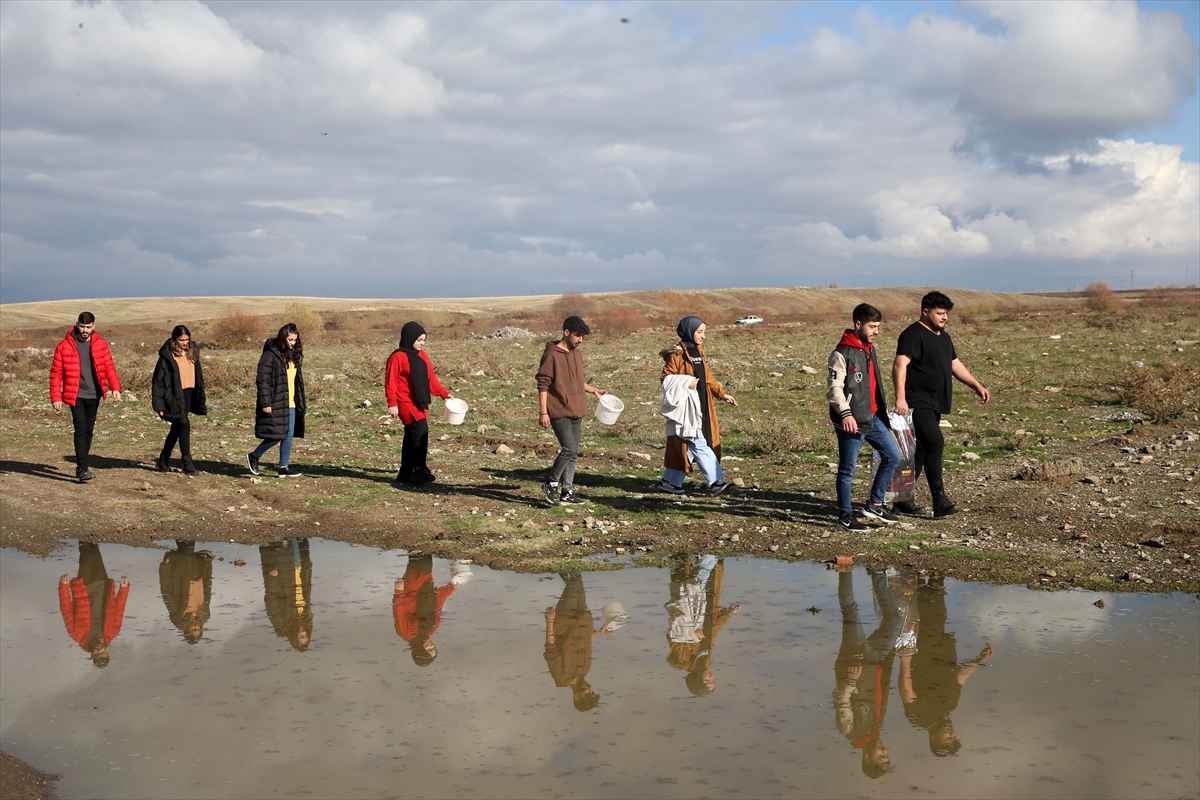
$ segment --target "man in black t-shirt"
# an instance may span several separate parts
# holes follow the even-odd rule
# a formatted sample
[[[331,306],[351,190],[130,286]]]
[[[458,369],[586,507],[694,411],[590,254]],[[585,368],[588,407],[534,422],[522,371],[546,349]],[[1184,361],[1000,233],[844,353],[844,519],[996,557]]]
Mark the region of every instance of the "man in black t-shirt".
[[[955,513],[959,508],[945,495],[942,464],[944,441],[940,428],[941,415],[951,413],[952,378],[959,380],[971,388],[984,404],[990,400],[990,393],[958,359],[953,343],[945,328],[953,303],[944,293],[933,291],[922,297],[920,319],[904,330],[899,337],[893,371],[897,415],[906,415],[911,409],[916,446],[914,460],[914,477],[918,478],[924,468],[932,497],[934,517],[940,517]],[[902,513],[924,515],[924,509],[911,503],[897,502],[893,509]]]

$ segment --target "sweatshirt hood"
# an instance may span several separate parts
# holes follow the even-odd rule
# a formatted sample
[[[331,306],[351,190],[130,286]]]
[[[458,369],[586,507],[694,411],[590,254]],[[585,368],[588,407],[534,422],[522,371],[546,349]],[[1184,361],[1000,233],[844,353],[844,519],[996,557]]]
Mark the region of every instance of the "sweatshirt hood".
[[[845,329],[843,337],[839,344],[854,347],[869,353],[873,345],[862,342],[853,329]]]

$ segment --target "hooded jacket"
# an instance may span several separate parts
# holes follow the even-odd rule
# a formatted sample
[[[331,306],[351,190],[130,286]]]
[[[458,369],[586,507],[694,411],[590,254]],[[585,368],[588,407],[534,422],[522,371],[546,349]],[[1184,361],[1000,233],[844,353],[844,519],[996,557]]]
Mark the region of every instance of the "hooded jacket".
[[[886,421],[887,403],[882,375],[874,346],[862,342],[853,330],[846,330],[842,339],[831,354],[828,361],[827,399],[829,403],[830,417],[836,427],[841,429],[845,418],[853,416],[862,433],[869,432],[873,416],[878,415]]]
[[[80,355],[75,341],[73,325],[55,349],[49,377],[51,403],[64,402],[72,407],[76,404],[80,387]],[[109,345],[98,333],[93,332],[91,336],[91,359],[96,379],[96,385],[101,398],[111,391],[122,391]]]
[[[388,407],[398,406],[401,421],[406,425],[428,418],[428,409],[421,409],[413,402],[410,381],[409,355],[402,350],[397,349],[390,356],[387,362],[385,372],[385,394]],[[449,397],[449,392],[440,384],[434,371],[432,363],[427,354],[422,350],[419,355],[425,363],[428,375],[431,395],[440,397],[444,400]]]
[[[152,407],[155,412],[163,412],[162,419],[168,422],[185,422],[188,413],[206,416],[207,411],[204,381],[198,346],[193,343],[191,347],[195,373],[195,385],[193,389],[191,406],[185,408],[184,403],[185,397],[178,365],[175,360],[171,348],[171,341],[169,338],[158,351],[159,358],[154,371],[152,381]]]
[[[255,435],[259,439],[279,441],[287,437],[290,413],[287,372],[287,366],[282,356],[274,345],[275,339],[267,339],[257,367],[257,393]],[[293,434],[294,438],[305,438],[305,425],[306,401],[302,368],[297,366],[295,378],[295,402],[296,418]],[[270,414],[263,413],[266,406],[272,409]]]
[[[697,347],[703,362],[707,387],[697,387],[701,404],[707,404],[707,413],[710,423],[712,441],[707,442],[719,459],[721,455],[721,442],[718,419],[715,406],[715,400],[723,398],[726,393],[721,383],[715,379],[704,355],[704,347]],[[659,380],[673,374],[687,375],[695,377],[695,372],[691,361],[681,343],[659,352],[665,363]],[[671,435],[667,441],[665,452],[665,468],[691,472],[691,466],[687,453],[687,440]]]
[[[92,626],[93,617],[90,598],[84,578],[76,577],[67,584],[59,583],[60,610],[69,635],[86,651]],[[119,586],[116,581],[106,580],[105,605],[102,614],[101,636],[105,644],[110,644],[120,634],[126,602],[129,592],[129,585]]]
[[[547,411],[552,420],[563,418],[582,418],[587,413],[587,397],[582,356],[579,350],[565,350],[559,347],[555,341],[546,345],[536,376],[538,392],[548,392]]]

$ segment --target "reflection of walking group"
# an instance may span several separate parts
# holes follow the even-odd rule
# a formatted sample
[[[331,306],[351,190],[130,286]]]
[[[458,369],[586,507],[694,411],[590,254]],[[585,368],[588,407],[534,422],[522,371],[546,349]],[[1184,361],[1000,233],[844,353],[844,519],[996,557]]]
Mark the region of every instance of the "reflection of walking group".
[[[953,302],[939,291],[922,298],[920,319],[900,333],[892,375],[896,396],[893,424],[889,414],[883,376],[874,345],[882,323],[882,313],[865,302],[853,310],[852,323],[829,358],[827,400],[839,447],[837,481],[838,525],[854,532],[867,530],[851,504],[851,487],[863,441],[871,444],[881,459],[861,515],[888,524],[898,521],[896,514],[927,515],[911,498],[912,483],[925,471],[936,518],[959,511],[945,492],[942,465],[944,445],[940,418],[951,411],[953,378],[967,384],[986,404],[990,392],[961,364],[945,327]],[[677,324],[678,343],[662,352],[662,409],[666,440],[661,491],[682,496],[686,475],[697,468],[714,496],[732,485],[721,470],[721,440],[716,401],[739,405],[712,373],[705,356],[706,322],[690,315]],[[553,430],[561,448],[540,490],[550,505],[585,504],[575,490],[575,474],[588,393],[599,399],[608,392],[586,382],[580,346],[591,331],[585,321],[575,315],[564,320],[561,339],[547,344],[536,374],[540,427]],[[303,370],[304,353],[299,330],[291,322],[265,342],[256,373],[255,435],[262,443],[245,457],[250,473],[260,475],[260,461],[272,447],[279,447],[277,475],[288,478],[301,474],[291,462],[292,439],[304,437],[307,406]],[[93,480],[89,457],[100,398],[121,398],[121,388],[109,345],[95,330],[95,316],[84,311],[56,349],[50,375],[50,396],[56,411],[65,403],[72,409],[77,479]],[[387,360],[383,385],[390,415],[403,421],[404,433],[397,484],[423,484],[437,480],[428,465],[428,410],[433,397],[454,398],[440,383],[426,349],[427,333],[418,322],[404,324],[398,347]],[[198,473],[191,454],[190,415],[208,413],[199,348],[184,325],[178,325],[161,348],[152,381],[152,409],[171,426],[154,468],[170,472],[169,459],[178,444],[185,474]],[[911,461],[906,466],[910,492],[884,506],[901,458],[897,427],[912,433]]]

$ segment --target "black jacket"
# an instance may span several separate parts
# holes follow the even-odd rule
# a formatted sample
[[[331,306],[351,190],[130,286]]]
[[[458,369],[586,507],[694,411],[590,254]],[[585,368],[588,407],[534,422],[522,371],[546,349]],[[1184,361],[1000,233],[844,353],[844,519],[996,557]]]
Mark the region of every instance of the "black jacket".
[[[854,333],[848,331],[841,342],[830,355],[827,389],[830,417],[836,428],[842,428],[843,418],[853,416],[862,433],[869,433],[872,424],[870,374],[873,369],[875,379],[877,415],[887,424],[887,401],[882,374],[877,355],[869,357],[868,352],[860,347],[846,342]]]
[[[267,339],[257,367],[257,394],[255,436],[260,439],[273,440],[284,440],[287,436],[289,417],[289,396],[286,363],[274,344],[274,339]],[[306,402],[302,369],[297,367],[295,379],[295,402],[296,418],[293,434],[294,438],[304,438]],[[263,407],[271,407],[270,415],[263,412]]]
[[[192,343],[192,355],[195,368],[195,385],[190,409],[184,407],[184,394],[178,368],[171,351],[169,338],[159,350],[159,358],[154,371],[152,381],[152,407],[155,412],[163,411],[162,419],[169,422],[185,422],[188,414],[207,415],[205,387],[198,346]]]

